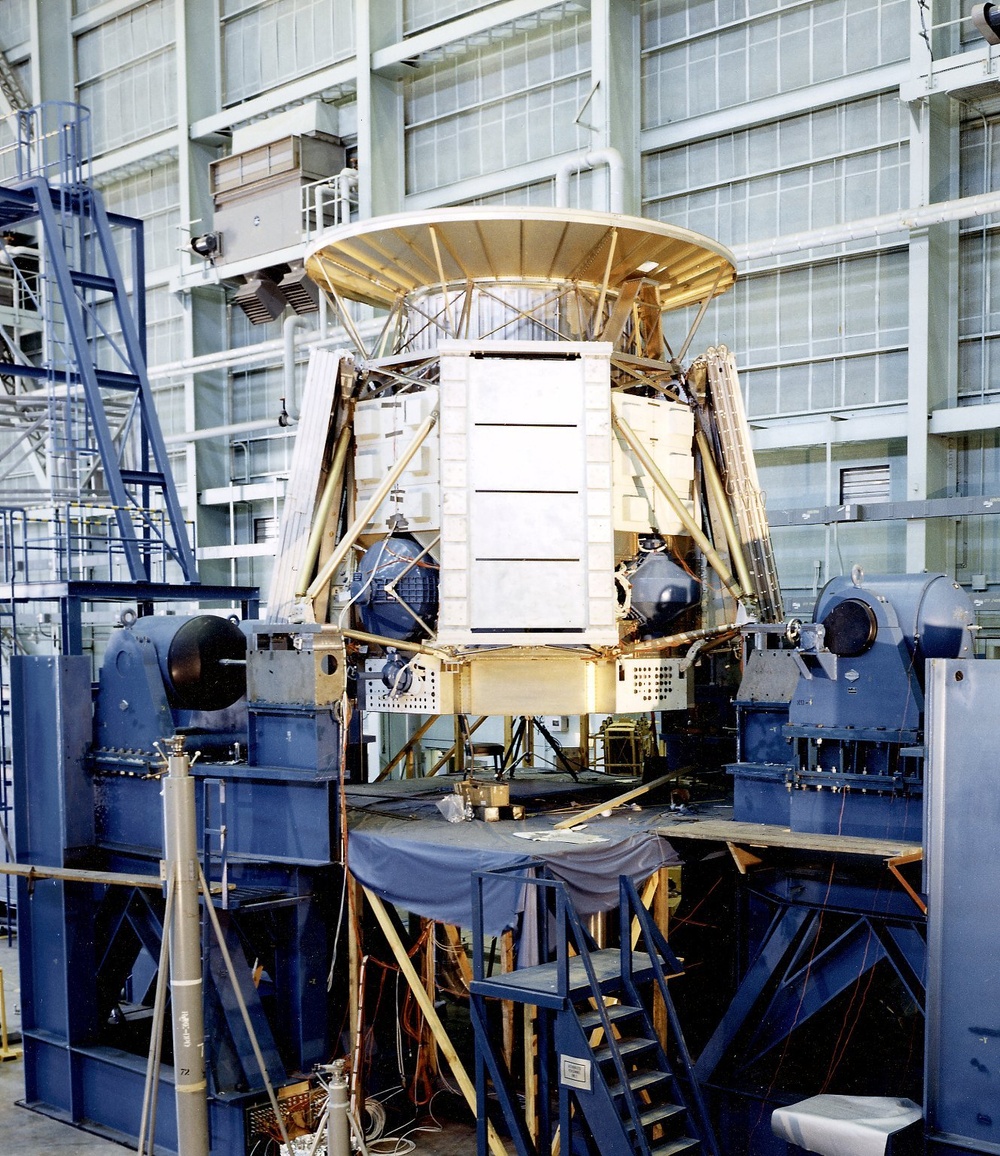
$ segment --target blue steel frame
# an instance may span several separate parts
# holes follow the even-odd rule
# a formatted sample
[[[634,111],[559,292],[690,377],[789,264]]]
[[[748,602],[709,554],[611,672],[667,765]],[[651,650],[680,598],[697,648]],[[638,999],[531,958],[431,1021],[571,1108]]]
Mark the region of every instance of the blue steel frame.
[[[338,771],[196,762],[197,805],[204,808],[213,783],[223,782],[227,793],[227,869],[233,889],[220,916],[271,1079],[280,1084],[330,1057],[326,989],[315,978],[329,968],[325,897],[336,893]],[[146,1058],[101,1042],[123,986],[136,985],[131,997],[140,1004],[153,979],[161,934],[162,896],[49,880],[20,883],[18,909],[25,1001],[24,1027],[27,1103],[45,1113],[121,1140],[137,1138]],[[133,754],[93,751],[91,657],[67,653],[49,658],[14,657],[13,665],[17,843],[21,862],[84,867],[155,875],[162,837],[157,785],[140,777],[150,768]],[[245,1110],[261,1101],[262,1086],[250,1042],[214,945],[206,944],[206,1013],[214,1094],[209,1098],[213,1156],[243,1156]],[[81,650],[83,606],[96,602],[127,603],[149,613],[160,603],[210,598],[257,616],[257,591],[252,588],[167,586],[125,583],[49,583],[6,587],[12,614],[21,602],[58,601],[63,651]],[[272,944],[268,976],[256,984],[242,945],[254,941]],[[165,1152],[175,1147],[173,1111],[167,1106],[157,1116],[157,1140]],[[172,1104],[171,1073],[165,1069],[159,1085],[166,1105]]]
[[[198,583],[198,574],[154,405],[145,362],[145,294],[134,292],[134,314],[114,241],[112,227],[129,231],[133,286],[145,284],[143,228],[140,220],[106,212],[100,194],[85,181],[89,171],[89,112],[77,105],[52,102],[17,114],[19,185],[0,188],[0,224],[6,230],[39,222],[46,255],[35,303],[40,312],[59,312],[69,333],[72,353],[62,352],[63,365],[5,364],[5,373],[68,387],[80,385],[86,401],[91,431],[99,455],[130,576],[135,581],[151,580],[152,548],[165,551],[178,565],[184,582]],[[139,460],[137,469],[122,468],[107,418],[102,390],[132,391],[138,412]],[[122,366],[121,372],[97,368],[94,339],[104,331],[95,313],[98,295],[108,295],[116,310],[124,349],[110,342]],[[159,492],[166,514],[166,534],[149,514],[151,492]],[[135,516],[142,525],[141,539],[136,532]]]

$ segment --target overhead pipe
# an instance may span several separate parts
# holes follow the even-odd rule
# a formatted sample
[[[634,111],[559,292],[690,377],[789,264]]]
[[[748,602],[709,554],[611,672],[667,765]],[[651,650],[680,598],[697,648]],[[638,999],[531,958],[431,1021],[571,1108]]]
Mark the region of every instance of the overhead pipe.
[[[342,169],[336,178],[336,184],[338,196],[338,225],[350,224],[351,216],[351,205],[350,192],[358,188],[359,175],[357,170],[349,166]]]
[[[623,155],[611,146],[575,154],[562,162],[555,174],[555,206],[561,208],[569,208],[570,179],[572,175],[606,165],[609,173],[609,212],[619,214],[624,213],[624,193],[625,165]]]
[[[717,551],[699,526],[630,426],[613,411],[612,420],[614,426],[637,457],[656,488],[664,495],[674,512],[729,592],[737,601],[741,601],[749,592],[742,589]]]
[[[776,256],[909,230],[991,214],[1000,211],[1000,190],[904,209],[881,215],[858,219],[852,222],[789,234],[779,237],[732,246],[731,250],[738,264],[757,259]]]

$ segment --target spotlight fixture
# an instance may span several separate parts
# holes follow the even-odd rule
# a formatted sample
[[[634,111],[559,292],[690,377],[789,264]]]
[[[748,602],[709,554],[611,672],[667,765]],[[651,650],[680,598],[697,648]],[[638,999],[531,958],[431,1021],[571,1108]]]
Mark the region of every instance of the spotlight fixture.
[[[192,251],[204,259],[213,262],[222,254],[222,237],[220,232],[210,232],[199,236],[192,237],[189,244]]]
[[[978,3],[973,5],[971,12],[972,21],[976,29],[989,45],[1000,45],[1000,10],[995,3]]]

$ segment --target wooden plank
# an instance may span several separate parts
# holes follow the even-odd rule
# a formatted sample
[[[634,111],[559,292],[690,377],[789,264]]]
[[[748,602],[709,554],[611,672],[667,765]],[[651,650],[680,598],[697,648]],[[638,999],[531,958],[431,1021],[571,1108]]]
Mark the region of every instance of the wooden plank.
[[[514,1005],[512,1001],[501,1001],[502,1015],[503,1048],[504,1060],[509,1070],[512,1065],[514,1042]],[[501,960],[501,969],[503,973],[509,973],[515,971],[513,933],[509,928],[501,932],[500,940]]]
[[[428,996],[402,942],[399,937],[380,898],[366,887],[361,887],[393,952],[396,961],[437,1040],[438,1045],[448,1062],[474,1117],[477,1116],[476,1091],[437,1013],[433,1002]],[[508,1156],[507,1150],[492,1124],[488,1122],[489,1147],[495,1156]]]
[[[164,881],[159,876],[130,874],[79,869],[28,865],[12,863],[2,863],[0,867],[0,875],[10,875],[24,877],[31,879],[56,879],[65,881],[107,885],[116,885],[159,890],[163,889]]]
[[[920,844],[907,843],[853,836],[798,832],[775,825],[744,823],[732,820],[689,818],[675,820],[656,828],[655,833],[667,838],[686,838],[748,845],[754,847],[771,847],[798,850],[820,851],[888,859],[921,851]]]
[[[673,772],[660,777],[586,809],[555,824],[553,829],[558,830],[567,829],[585,822],[606,810],[613,809],[641,796],[654,789],[676,778],[677,772]]]
[[[424,970],[424,985],[431,1002],[436,998],[436,934],[434,921],[421,919],[421,928],[427,932],[424,944],[423,958]],[[437,1043],[433,1033],[428,1030],[426,1039],[428,1068],[431,1076],[437,1077],[439,1069],[439,1063]]]
[[[403,746],[382,770],[374,781],[378,784],[388,777],[397,764],[411,754],[414,747],[438,719],[440,715],[431,715],[406,742]]]
[[[442,924],[446,939],[451,949],[452,954],[456,961],[463,980],[466,986],[471,982],[473,974],[471,964],[466,954],[459,929],[454,925]]]

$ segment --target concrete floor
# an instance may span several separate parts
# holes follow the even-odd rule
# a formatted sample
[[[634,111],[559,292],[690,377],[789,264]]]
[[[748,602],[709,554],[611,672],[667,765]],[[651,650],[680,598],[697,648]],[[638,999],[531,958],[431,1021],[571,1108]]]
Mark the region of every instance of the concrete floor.
[[[0,1062],[0,1155],[5,1156],[120,1156],[130,1150],[123,1145],[100,1138],[35,1113],[17,1105],[24,1095],[24,1075],[21,1059]],[[444,1121],[442,1132],[415,1132],[408,1137],[415,1145],[414,1152],[422,1156],[472,1156],[476,1147],[474,1129],[451,1121]],[[4,937],[0,942],[0,966],[2,970],[10,1047],[20,1047],[20,992],[17,947],[8,947]],[[408,1146],[395,1153],[390,1140],[371,1146],[372,1156],[401,1156]]]

